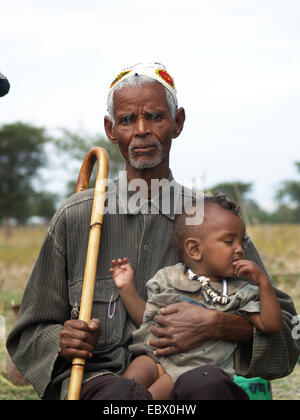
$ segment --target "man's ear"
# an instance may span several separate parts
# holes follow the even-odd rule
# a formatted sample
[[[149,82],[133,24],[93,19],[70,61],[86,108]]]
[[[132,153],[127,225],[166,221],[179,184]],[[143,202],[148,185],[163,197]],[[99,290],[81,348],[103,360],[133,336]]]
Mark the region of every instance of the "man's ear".
[[[184,108],[180,107],[182,108],[178,108],[175,115],[175,130],[173,136],[173,138],[175,138],[179,136],[183,128],[185,120],[185,112]]]
[[[202,257],[202,249],[200,241],[198,238],[190,237],[185,239],[184,244],[185,253],[186,253],[188,257],[195,261],[201,261]]]
[[[112,143],[117,144],[117,141],[113,134],[113,124],[111,120],[108,116],[105,116],[104,121],[104,126],[106,134],[108,138]]]

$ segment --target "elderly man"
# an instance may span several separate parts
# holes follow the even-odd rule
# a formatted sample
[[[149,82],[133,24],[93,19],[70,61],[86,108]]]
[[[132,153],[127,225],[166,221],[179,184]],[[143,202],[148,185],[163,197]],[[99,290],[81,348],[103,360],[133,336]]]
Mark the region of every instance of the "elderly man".
[[[141,297],[147,299],[145,284],[160,268],[178,263],[178,259],[171,241],[176,202],[166,213],[156,201],[156,211],[144,211],[153,206],[151,180],[173,179],[168,165],[172,140],[180,135],[184,125],[185,113],[183,108],[178,108],[174,81],[162,65],[155,64],[140,64],[122,71],[111,84],[108,100],[109,115],[104,120],[106,134],[111,142],[117,144],[124,158],[128,182],[143,180],[148,188],[148,195],[139,209],[132,209],[124,199],[120,180],[116,181],[117,206],[116,211],[109,210],[105,215],[100,250],[100,260],[97,269],[92,318],[88,325],[77,319],[81,293],[88,237],[93,191],[87,190],[74,195],[63,204],[52,220],[42,248],[24,295],[19,320],[8,338],[7,346],[16,365],[32,384],[42,398],[66,398],[72,359],[78,357],[86,359],[85,375],[82,390],[82,399],[151,399],[150,392],[122,376],[130,360],[128,349],[132,332],[136,327],[128,316],[109,272],[112,259],[120,257],[128,257],[135,271],[136,287]],[[156,319],[157,325],[152,328],[157,338],[150,343],[156,350],[157,357],[187,351],[212,337],[236,342],[235,367],[238,374],[245,376],[262,376],[270,379],[289,374],[293,368],[298,355],[297,343],[293,339],[291,333],[291,319],[295,312],[291,298],[277,290],[285,321],[282,332],[270,337],[255,330],[245,317],[209,310],[184,302],[166,307]],[[212,367],[208,367],[204,370],[193,370],[177,380],[170,399],[247,399],[245,393],[218,370]],[[249,238],[246,245],[246,256],[263,266],[258,254]],[[128,189],[126,199],[134,193]]]

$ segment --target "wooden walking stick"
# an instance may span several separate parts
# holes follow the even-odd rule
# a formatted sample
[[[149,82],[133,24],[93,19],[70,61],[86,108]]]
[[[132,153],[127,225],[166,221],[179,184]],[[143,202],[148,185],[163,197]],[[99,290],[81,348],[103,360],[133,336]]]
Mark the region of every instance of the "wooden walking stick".
[[[90,225],[90,229],[86,262],[80,308],[79,319],[89,323],[91,316],[93,298],[95,281],[99,250],[101,235],[101,231],[103,224],[104,206],[107,187],[107,182],[109,166],[109,160],[106,150],[97,146],[91,150],[87,155],[81,167],[76,188],[76,192],[82,191],[88,188],[90,178],[95,161],[97,160],[98,165],[93,204]],[[81,389],[85,364],[85,359],[78,358],[74,358],[72,362],[72,368],[68,396],[68,400],[79,400]]]

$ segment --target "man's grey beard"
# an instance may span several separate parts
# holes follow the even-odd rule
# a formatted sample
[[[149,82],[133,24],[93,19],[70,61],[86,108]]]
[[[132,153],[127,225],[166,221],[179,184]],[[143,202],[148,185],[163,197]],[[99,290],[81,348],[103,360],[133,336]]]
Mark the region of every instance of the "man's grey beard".
[[[157,139],[156,141],[152,141],[152,145],[153,143],[157,148],[155,155],[152,160],[149,160],[149,156],[148,158],[144,160],[140,155],[139,158],[134,157],[134,153],[132,149],[134,145],[129,145],[128,152],[128,156],[129,162],[131,166],[132,167],[136,169],[146,169],[153,168],[157,166],[162,162],[163,156],[163,148],[161,144]]]

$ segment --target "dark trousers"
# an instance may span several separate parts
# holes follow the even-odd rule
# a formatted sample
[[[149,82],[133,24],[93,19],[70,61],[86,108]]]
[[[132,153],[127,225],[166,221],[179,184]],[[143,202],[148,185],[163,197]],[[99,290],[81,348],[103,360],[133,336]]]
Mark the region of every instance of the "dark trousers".
[[[233,382],[229,376],[223,371],[213,366],[206,366],[191,370],[180,376],[175,383],[169,399],[172,400],[249,400],[248,396],[244,390]],[[151,400],[152,396],[147,389],[131,380],[113,375],[103,375],[95,378],[82,385],[81,400]]]

